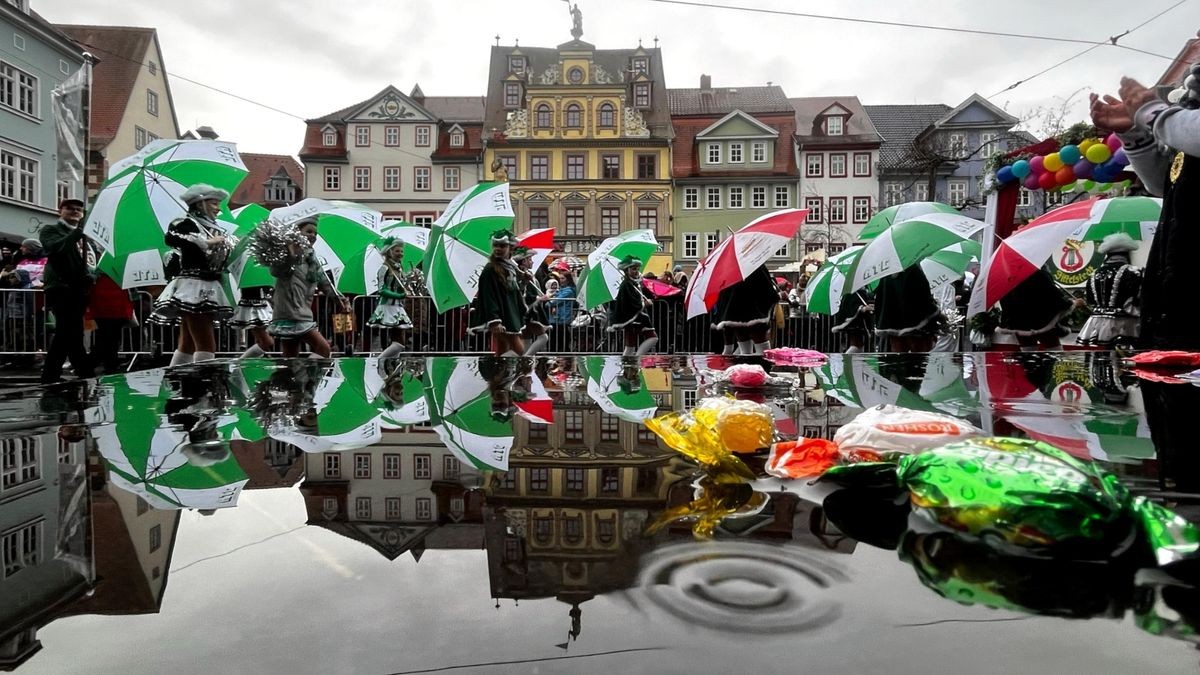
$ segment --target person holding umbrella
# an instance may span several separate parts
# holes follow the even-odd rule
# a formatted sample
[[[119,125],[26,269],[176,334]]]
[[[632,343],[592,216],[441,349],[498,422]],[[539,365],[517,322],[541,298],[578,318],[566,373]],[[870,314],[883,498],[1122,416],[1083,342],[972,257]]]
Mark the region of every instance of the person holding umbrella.
[[[714,328],[725,331],[728,336],[731,328],[738,347],[734,354],[745,355],[760,354],[771,347],[768,335],[780,297],[775,281],[764,263],[740,281],[724,289],[728,294],[717,313]]]
[[[81,224],[84,212],[84,203],[77,199],[65,199],[60,204],[58,221],[41,229],[39,242],[47,257],[43,273],[43,284],[47,302],[55,318],[55,333],[44,362],[40,380],[44,384],[60,382],[64,363],[69,358],[76,373],[82,376],[92,376],[90,359],[83,346],[84,330],[84,318],[94,277],[87,264],[84,250],[87,245]]]
[[[317,216],[309,216],[296,221],[291,227],[293,232],[275,233],[276,228],[265,225],[256,230],[262,237],[261,242],[277,249],[266,256],[255,253],[261,262],[266,262],[271,275],[276,279],[273,296],[273,318],[269,328],[270,334],[281,341],[281,354],[286,358],[298,357],[301,343],[307,344],[313,357],[328,358],[332,352],[329,343],[321,334],[313,317],[312,302],[313,294],[318,287],[326,296],[338,299],[342,311],[348,313],[350,309],[346,299],[337,292],[312,249],[317,237]]]
[[[197,184],[187,189],[179,198],[188,206],[188,214],[171,222],[164,236],[165,243],[179,253],[179,272],[168,284],[155,302],[154,313],[157,320],[169,322],[178,319],[182,325],[178,346],[170,362],[170,366],[213,359],[215,348],[214,320],[226,318],[233,314],[233,305],[221,282],[234,241],[217,226],[215,219],[229,193],[223,189],[204,184]]]
[[[378,242],[385,261],[378,271],[379,303],[367,322],[367,326],[388,330],[391,343],[380,354],[381,359],[394,357],[402,351],[405,340],[404,332],[413,329],[412,322],[404,307],[405,292],[404,285],[404,274],[401,264],[405,250],[405,241],[394,237],[389,237]]]
[[[511,259],[511,253],[516,238],[510,230],[498,230],[491,236],[492,254],[480,272],[476,297],[471,309],[474,314],[470,331],[474,333],[487,332],[491,338],[494,356],[520,356],[525,352],[521,331],[524,324],[525,306],[520,287],[521,272]]]
[[[888,338],[890,351],[905,353],[925,353],[931,351],[941,314],[933,297],[927,278],[919,265],[913,265],[894,275],[882,277],[876,290],[874,306],[875,334]],[[853,306],[853,302],[843,301],[843,308]]]
[[[1015,336],[1022,351],[1055,350],[1061,346],[1061,338],[1067,331],[1060,324],[1076,307],[1084,304],[1082,299],[1073,299],[1056,284],[1052,276],[1042,267],[1037,272],[1020,283],[999,302],[1001,317],[997,331],[1009,333]]]
[[[532,341],[524,352],[524,356],[532,356],[539,352],[549,341],[548,329],[549,319],[546,303],[553,297],[543,292],[532,270],[533,250],[523,247],[517,247],[512,254],[520,274],[519,281],[526,309],[522,331],[522,338]]]
[[[609,331],[622,330],[624,337],[624,357],[642,356],[650,352],[659,341],[650,318],[646,311],[651,305],[651,300],[643,293],[640,279],[641,261],[631,255],[626,255],[617,266],[624,275],[616,297],[612,305]]]

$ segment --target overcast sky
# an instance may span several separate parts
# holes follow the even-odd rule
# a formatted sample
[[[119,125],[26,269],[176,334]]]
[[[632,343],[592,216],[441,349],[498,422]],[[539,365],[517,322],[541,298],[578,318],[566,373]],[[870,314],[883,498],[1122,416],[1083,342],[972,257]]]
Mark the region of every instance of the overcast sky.
[[[561,0],[359,0],[350,3],[321,0],[157,0],[32,0],[33,8],[53,22],[157,27],[167,70],[292,114],[288,116],[173,77],[171,87],[182,130],[208,124],[245,151],[296,154],[302,142],[304,118],[322,115],[371,96],[390,83],[407,92],[418,81],[427,95],[482,95],[486,85],[489,48],[499,33],[503,45],[552,46],[570,40],[568,6]],[[1072,118],[1083,119],[1087,91],[1113,92],[1123,73],[1153,83],[1170,60],[1105,46],[1003,94],[1002,89],[1086,48],[1081,44],[962,34],[671,5],[645,0],[581,0],[585,40],[604,48],[623,48],[660,38],[668,87],[697,87],[701,73],[712,74],[714,86],[742,86],[776,82],[791,96],[855,94],[866,104],[936,102],[954,105],[975,91],[1022,117],[1037,108],[1059,108],[1063,99],[1075,94]],[[1136,26],[1178,0],[998,0],[841,0],[835,3],[806,0],[723,0],[726,4],[1101,41]],[[1122,39],[1120,43],[1173,57],[1200,26],[1200,0],[1191,0]]]

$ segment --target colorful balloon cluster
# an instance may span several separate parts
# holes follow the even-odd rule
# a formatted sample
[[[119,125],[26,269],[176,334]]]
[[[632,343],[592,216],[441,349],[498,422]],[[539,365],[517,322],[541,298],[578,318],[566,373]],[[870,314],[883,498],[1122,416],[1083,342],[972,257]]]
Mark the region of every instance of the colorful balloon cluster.
[[[1093,184],[1083,186],[1088,190],[1096,184],[1106,184],[1115,181],[1129,163],[1120,139],[1114,134],[1110,134],[1106,139],[1087,139],[1077,145],[1071,144],[1062,146],[1057,152],[1020,160],[996,170],[996,179],[1001,185],[1016,181],[1030,190],[1072,189],[1078,180]]]

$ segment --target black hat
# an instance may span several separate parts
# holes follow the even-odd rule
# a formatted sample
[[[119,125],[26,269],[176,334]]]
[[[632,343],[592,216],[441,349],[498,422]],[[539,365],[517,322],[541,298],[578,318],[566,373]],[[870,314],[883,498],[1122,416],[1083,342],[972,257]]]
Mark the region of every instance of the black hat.
[[[83,200],[76,198],[66,198],[61,200],[59,204],[59,208],[60,210],[68,206],[76,206],[82,209],[86,206]]]

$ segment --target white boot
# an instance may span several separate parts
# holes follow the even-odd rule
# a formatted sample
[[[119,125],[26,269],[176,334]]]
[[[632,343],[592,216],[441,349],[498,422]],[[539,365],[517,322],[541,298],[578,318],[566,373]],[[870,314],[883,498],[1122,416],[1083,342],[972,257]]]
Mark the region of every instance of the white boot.
[[[501,354],[501,358],[515,358],[521,356],[513,350],[509,350]]]
[[[738,342],[738,348],[735,354],[740,355],[752,355],[754,352],[754,345],[752,341],[748,340]]]
[[[193,362],[193,354],[188,354],[178,350],[173,353],[169,366],[170,367],[187,364]]]
[[[400,354],[403,350],[403,346],[398,342],[392,342],[389,346],[380,353],[379,358],[382,359],[392,358]]]
[[[650,352],[657,344],[659,339],[656,337],[651,337],[642,342],[637,349],[635,356],[643,356]]]
[[[733,343],[726,343],[723,348],[722,355],[727,356],[734,354],[735,346]]]
[[[265,351],[257,344],[253,344],[238,358],[247,359],[259,358],[265,356]]]
[[[637,352],[636,348],[632,347],[627,347],[623,350],[622,355],[624,357],[636,357]]]
[[[213,352],[200,351],[195,352],[193,362],[200,362],[204,361],[211,360],[216,356]]]
[[[849,354],[854,354],[861,353],[861,349],[856,346],[852,345],[846,349],[844,353]]]
[[[763,354],[766,350],[770,349],[770,340],[767,341],[754,343],[753,348],[753,353],[757,355]]]
[[[527,348],[523,356],[533,356],[543,349],[549,341],[549,335],[544,333],[533,340],[531,344]]]
[[[314,352],[310,352],[308,355],[308,358],[317,359],[324,359],[328,357],[324,357],[319,354]]]

